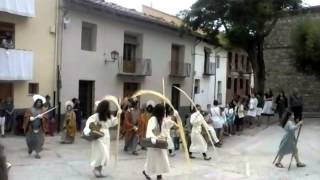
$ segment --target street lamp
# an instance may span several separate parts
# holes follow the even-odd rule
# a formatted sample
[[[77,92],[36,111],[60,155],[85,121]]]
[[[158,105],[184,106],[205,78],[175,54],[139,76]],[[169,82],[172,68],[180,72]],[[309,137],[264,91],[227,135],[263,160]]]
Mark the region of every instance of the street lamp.
[[[107,57],[104,61],[106,65],[107,63],[108,62],[114,62],[119,59],[119,52],[115,50],[114,50],[110,53],[111,59],[112,60],[108,60]]]

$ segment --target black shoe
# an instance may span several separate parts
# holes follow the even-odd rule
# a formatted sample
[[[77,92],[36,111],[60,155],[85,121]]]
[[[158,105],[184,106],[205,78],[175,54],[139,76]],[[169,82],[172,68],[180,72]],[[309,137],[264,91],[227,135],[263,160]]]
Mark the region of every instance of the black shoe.
[[[157,175],[157,180],[162,180],[162,175]]]
[[[131,153],[133,154],[132,155],[138,156],[139,154],[135,151]]]
[[[28,155],[30,156],[32,154],[32,150],[28,150]]]
[[[219,142],[220,143],[215,143],[214,146],[218,148],[221,148],[222,146],[223,145]]]
[[[147,175],[145,171],[142,172],[145,177],[147,180],[151,180],[150,176]]]
[[[303,163],[297,163],[296,165],[298,168],[305,167],[307,166]]]
[[[36,159],[40,159],[41,158],[39,154],[36,154],[35,157]]]
[[[211,157],[204,157],[204,160],[208,161],[212,159]]]

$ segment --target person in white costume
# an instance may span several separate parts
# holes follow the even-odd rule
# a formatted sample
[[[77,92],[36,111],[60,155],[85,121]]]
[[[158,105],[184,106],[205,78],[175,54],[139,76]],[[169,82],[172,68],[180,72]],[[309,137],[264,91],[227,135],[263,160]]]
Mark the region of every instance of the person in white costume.
[[[118,121],[117,118],[111,115],[109,102],[106,100],[102,100],[98,105],[97,110],[96,108],[96,113],[89,117],[86,123],[86,125],[83,131],[84,134],[88,136],[91,131],[90,126],[91,123],[99,124],[102,126],[101,127],[100,131],[104,133],[104,136],[98,139],[91,142],[91,161],[90,165],[94,168],[93,172],[96,177],[104,177],[104,175],[102,175],[102,167],[107,165],[110,157],[110,137],[109,128],[117,125]],[[120,110],[118,110],[118,113],[120,113]]]
[[[146,160],[143,172],[142,172],[146,179],[149,180],[151,179],[150,175],[155,175],[157,176],[157,180],[161,180],[162,178],[162,174],[168,173],[170,169],[168,154],[166,149],[152,148],[147,148],[146,159]],[[164,104],[157,104],[154,109],[153,112],[153,116],[149,119],[147,127],[146,138],[151,138],[152,143],[155,145],[158,139],[163,139],[165,136],[162,128],[165,114],[165,109],[163,105]],[[174,116],[178,116],[178,112],[174,110]]]
[[[214,99],[213,106],[211,109],[211,113],[210,111],[212,117],[213,125],[214,128],[217,133],[218,138],[219,138],[220,143],[222,146],[223,134],[223,129],[224,125],[226,122],[224,111],[223,113],[221,109],[218,105],[218,101]]]
[[[249,103],[249,109],[247,113],[247,117],[249,118],[247,118],[249,122],[249,126],[252,126],[254,121],[255,121],[257,114],[257,110],[258,100],[255,95],[256,94],[252,93],[251,96]]]
[[[192,126],[191,135],[191,144],[189,150],[190,153],[189,154],[191,158],[195,158],[192,155],[192,153],[201,153],[203,156],[204,160],[211,160],[211,157],[207,157],[207,154],[206,154],[208,147],[207,149],[207,144],[204,138],[201,133],[202,133],[202,124],[204,120],[203,117],[198,110],[194,108],[190,118],[190,122]]]
[[[179,126],[173,120],[174,117],[171,115],[173,115],[173,111],[172,110],[169,106],[170,105],[166,105],[166,117],[164,118],[164,122],[162,124],[162,131],[167,140],[168,145],[169,155],[173,157],[174,155],[175,157],[174,149],[174,145],[172,137],[170,132],[171,128],[175,128]]]

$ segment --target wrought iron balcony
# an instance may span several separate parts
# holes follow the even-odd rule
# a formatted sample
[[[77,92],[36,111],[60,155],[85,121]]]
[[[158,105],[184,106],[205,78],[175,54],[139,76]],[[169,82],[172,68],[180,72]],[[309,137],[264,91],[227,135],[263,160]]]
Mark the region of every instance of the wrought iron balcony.
[[[170,64],[170,76],[175,77],[180,77],[184,78],[186,77],[190,77],[191,71],[191,64],[189,63],[180,62],[176,61],[171,61]]]
[[[204,75],[211,76],[216,74],[216,70],[215,63],[211,62],[207,63],[206,62],[204,69]]]
[[[32,80],[33,70],[33,52],[31,51],[12,49],[6,49],[0,48],[0,80]]]
[[[123,59],[119,60],[118,69],[118,75],[133,76],[151,76],[152,74],[152,63],[151,59],[137,59],[139,58],[132,60],[125,60]]]

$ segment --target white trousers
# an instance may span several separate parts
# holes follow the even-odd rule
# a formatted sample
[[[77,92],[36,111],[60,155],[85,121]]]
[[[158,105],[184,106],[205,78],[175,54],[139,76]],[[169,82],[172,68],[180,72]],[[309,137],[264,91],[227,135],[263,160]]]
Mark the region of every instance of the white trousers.
[[[0,121],[1,131],[1,135],[4,135],[5,133],[5,117],[0,117]]]
[[[219,140],[213,127],[209,125],[208,130],[210,134],[211,135],[214,142],[214,143],[218,143],[219,141]]]

